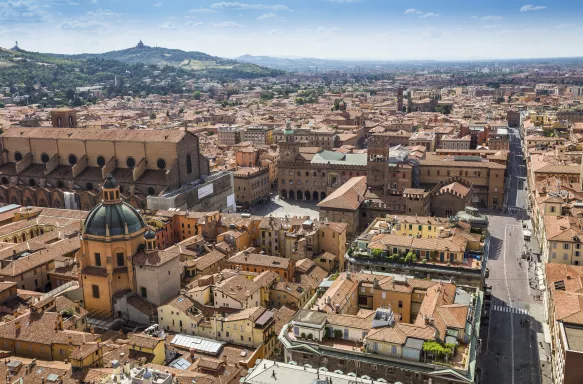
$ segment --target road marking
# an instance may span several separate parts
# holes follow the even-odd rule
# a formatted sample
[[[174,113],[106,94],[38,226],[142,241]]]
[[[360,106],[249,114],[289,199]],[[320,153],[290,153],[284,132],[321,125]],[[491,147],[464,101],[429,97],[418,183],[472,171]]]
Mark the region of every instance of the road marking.
[[[506,261],[507,236],[509,229],[508,227],[513,225],[506,224],[505,229],[503,249],[504,273],[506,287],[508,296],[509,303],[512,307],[512,301],[508,284],[507,272]],[[514,340],[513,319],[513,315],[514,314],[510,313],[511,319],[510,329],[511,329],[511,359],[512,384],[514,384]]]
[[[495,305],[491,308],[495,311],[508,313],[512,313],[520,315],[529,315],[529,311],[525,309],[521,308],[511,307],[500,305]]]

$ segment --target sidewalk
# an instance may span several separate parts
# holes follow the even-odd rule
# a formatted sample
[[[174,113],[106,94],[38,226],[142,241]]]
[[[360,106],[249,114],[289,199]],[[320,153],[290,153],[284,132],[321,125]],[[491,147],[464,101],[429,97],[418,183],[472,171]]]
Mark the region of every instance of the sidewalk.
[[[534,323],[531,323],[531,327],[540,324],[540,329],[533,329],[536,333],[536,340],[540,362],[541,384],[551,384],[553,383],[550,345],[545,342],[544,332],[544,328],[546,324],[544,317],[544,310],[541,302],[531,306],[531,316],[538,322]]]

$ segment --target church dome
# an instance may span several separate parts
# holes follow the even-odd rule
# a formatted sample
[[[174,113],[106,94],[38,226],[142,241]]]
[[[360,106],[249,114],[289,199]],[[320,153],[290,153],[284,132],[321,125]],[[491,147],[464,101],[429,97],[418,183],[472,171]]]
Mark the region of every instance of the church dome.
[[[116,236],[125,234],[125,227],[127,223],[128,234],[132,234],[138,232],[146,226],[140,214],[131,205],[121,202],[117,204],[99,204],[91,211],[87,217],[85,224],[85,229],[84,233],[91,235],[102,236],[106,236],[106,226],[108,227],[110,236]]]
[[[151,240],[156,238],[156,234],[151,228],[147,228],[149,229],[145,232],[144,237],[147,240]]]

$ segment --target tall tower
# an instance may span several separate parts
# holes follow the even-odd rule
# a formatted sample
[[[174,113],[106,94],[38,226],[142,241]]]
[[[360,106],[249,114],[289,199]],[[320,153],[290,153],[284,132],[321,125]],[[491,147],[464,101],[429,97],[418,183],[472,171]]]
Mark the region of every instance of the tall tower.
[[[399,86],[397,90],[397,110],[398,112],[402,112],[403,110],[403,87]]]

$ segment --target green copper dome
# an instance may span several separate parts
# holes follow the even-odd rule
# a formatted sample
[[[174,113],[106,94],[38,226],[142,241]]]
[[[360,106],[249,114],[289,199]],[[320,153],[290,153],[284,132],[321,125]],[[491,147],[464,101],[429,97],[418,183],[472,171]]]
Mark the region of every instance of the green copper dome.
[[[140,214],[131,205],[121,202],[117,204],[100,204],[95,207],[90,212],[85,222],[85,229],[84,233],[99,236],[106,236],[106,226],[109,227],[109,236],[116,236],[125,234],[125,227],[127,223],[128,234],[132,234],[137,232],[144,228],[145,224]]]

